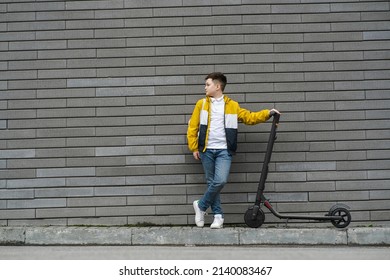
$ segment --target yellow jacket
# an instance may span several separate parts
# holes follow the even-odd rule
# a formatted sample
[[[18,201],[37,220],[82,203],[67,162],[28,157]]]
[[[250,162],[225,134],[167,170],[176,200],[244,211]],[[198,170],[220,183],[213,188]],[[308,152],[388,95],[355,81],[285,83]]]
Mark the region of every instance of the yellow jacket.
[[[225,109],[225,127],[227,146],[230,153],[234,154],[237,148],[237,137],[238,121],[242,122],[248,125],[252,125],[267,121],[270,117],[270,111],[267,109],[256,112],[252,112],[246,109],[240,108],[239,103],[224,95]],[[190,151],[194,152],[199,150],[204,152],[206,150],[209,132],[210,115],[211,109],[210,102],[211,104],[210,96],[197,101],[188,126],[187,134],[188,146]]]

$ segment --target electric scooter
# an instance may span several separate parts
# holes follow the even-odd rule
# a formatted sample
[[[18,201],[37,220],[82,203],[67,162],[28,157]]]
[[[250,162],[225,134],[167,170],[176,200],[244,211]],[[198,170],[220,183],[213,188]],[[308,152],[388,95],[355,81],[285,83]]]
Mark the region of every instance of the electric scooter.
[[[349,211],[350,207],[344,204],[337,204],[331,207],[327,214],[323,216],[316,216],[294,215],[282,214],[276,211],[272,206],[269,200],[263,194],[268,173],[268,166],[270,161],[274,143],[276,139],[276,131],[279,123],[280,115],[273,111],[270,112],[273,119],[270,136],[268,142],[263,166],[259,182],[255,203],[253,206],[249,207],[244,216],[245,224],[252,228],[258,228],[264,223],[265,215],[260,205],[264,205],[272,214],[281,219],[287,219],[286,223],[291,219],[326,221],[330,222],[337,228],[345,228],[351,223],[351,215]]]

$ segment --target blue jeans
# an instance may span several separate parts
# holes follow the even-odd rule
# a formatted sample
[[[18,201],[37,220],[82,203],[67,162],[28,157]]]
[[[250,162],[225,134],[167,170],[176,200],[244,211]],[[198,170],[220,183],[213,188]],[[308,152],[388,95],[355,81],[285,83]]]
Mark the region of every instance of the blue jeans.
[[[207,185],[207,189],[203,196],[198,203],[199,207],[202,211],[206,211],[210,206],[213,213],[224,215],[221,207],[220,192],[226,183],[229,175],[232,158],[232,155],[226,150],[208,149],[204,152],[200,152],[200,156],[203,167],[205,174]]]

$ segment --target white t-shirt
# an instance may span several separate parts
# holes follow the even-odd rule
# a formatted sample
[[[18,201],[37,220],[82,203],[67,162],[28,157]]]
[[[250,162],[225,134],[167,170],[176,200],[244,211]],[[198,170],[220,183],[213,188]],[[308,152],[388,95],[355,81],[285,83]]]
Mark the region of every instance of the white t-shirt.
[[[225,104],[223,96],[217,99],[211,97],[211,107],[210,126],[207,147],[207,149],[227,149],[226,135],[225,130],[225,122],[224,117],[225,119],[224,110]]]

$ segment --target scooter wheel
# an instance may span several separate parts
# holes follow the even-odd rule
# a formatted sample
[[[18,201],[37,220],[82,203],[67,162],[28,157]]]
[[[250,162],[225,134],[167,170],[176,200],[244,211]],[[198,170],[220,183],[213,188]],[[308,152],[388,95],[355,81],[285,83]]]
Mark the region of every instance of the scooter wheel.
[[[257,215],[254,219],[253,215],[253,206],[246,211],[244,218],[246,225],[247,225],[252,228],[257,228],[261,226],[264,222],[265,218],[265,216],[264,212],[260,209],[258,210]]]
[[[342,218],[339,220],[331,220],[331,223],[337,228],[344,228],[348,226],[350,224],[351,220],[351,215],[348,209],[347,209],[343,207],[338,207],[330,211],[330,216],[339,216]]]

